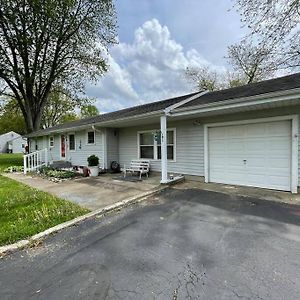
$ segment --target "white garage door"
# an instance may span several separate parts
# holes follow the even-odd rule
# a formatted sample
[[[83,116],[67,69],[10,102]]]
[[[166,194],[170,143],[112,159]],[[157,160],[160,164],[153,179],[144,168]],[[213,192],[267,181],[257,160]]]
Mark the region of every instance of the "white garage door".
[[[260,123],[219,127],[212,127],[208,129],[208,174],[210,182],[252,186],[289,191],[291,190],[291,121],[275,121],[277,122]]]

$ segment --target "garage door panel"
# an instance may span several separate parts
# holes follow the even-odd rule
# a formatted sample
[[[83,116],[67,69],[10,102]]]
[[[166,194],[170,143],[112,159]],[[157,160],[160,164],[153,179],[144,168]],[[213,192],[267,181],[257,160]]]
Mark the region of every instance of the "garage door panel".
[[[260,124],[250,124],[252,125],[247,125],[245,129],[246,130],[246,134],[248,138],[254,137],[256,138],[261,137],[265,137],[267,134],[267,130],[264,124],[263,126]]]
[[[242,125],[241,127],[231,126],[232,127],[227,127],[227,129],[225,131],[225,137],[230,138],[236,139],[240,138],[244,138],[245,134],[244,128]]]
[[[222,127],[224,128],[210,128],[210,133],[209,131],[210,138],[211,140],[218,139],[224,139],[224,138],[226,134],[226,128]]]
[[[209,160],[209,180],[215,182],[262,187],[285,190],[290,190],[291,174],[291,121],[278,121],[274,122],[251,124],[209,128],[208,136],[209,146],[208,144]]]
[[[289,121],[279,121],[281,122],[277,122],[267,123],[267,132],[269,136],[288,136],[291,131],[291,122]]]
[[[227,148],[228,150],[240,152],[242,150],[244,150],[245,146],[245,144],[244,139],[233,139],[228,143],[227,144]]]
[[[286,169],[288,172],[290,169],[291,162],[288,156],[285,157],[270,157],[268,158],[269,164],[268,163],[269,167],[270,168],[274,170],[282,168]]]

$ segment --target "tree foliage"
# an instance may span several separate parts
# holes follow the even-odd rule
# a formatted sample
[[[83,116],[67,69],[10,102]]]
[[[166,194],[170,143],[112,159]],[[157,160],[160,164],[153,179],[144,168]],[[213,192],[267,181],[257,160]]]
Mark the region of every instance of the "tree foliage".
[[[220,87],[219,77],[217,73],[217,72],[212,70],[207,67],[198,68],[194,67],[188,67],[186,70],[186,76],[195,84],[196,84],[197,89],[201,91],[202,90],[212,91],[216,90],[221,88]]]
[[[235,87],[246,84],[245,80],[241,77],[239,73],[231,72],[227,72],[225,73],[216,71],[211,68],[207,67],[188,67],[185,74],[187,79],[194,84],[197,90],[202,91],[214,91],[223,89],[228,88]]]
[[[274,57],[278,60],[280,68],[290,68],[292,69],[300,67],[300,32],[299,28],[300,20],[300,0],[235,0],[238,9],[242,16],[242,21],[247,24],[251,31],[252,37],[263,43],[268,43],[270,47],[274,47],[273,52]]]
[[[26,132],[26,128],[24,118],[16,100],[12,99],[8,100],[10,101],[2,101],[0,113],[0,135],[6,133],[10,131],[14,131],[20,134],[25,134]]]
[[[83,105],[81,108],[81,118],[84,118],[96,116],[99,114],[99,110],[98,109],[95,105],[89,104],[87,105]]]
[[[260,81],[272,77],[277,68],[277,62],[273,54],[273,49],[266,44],[253,45],[253,40],[245,39],[238,43],[228,47],[228,58],[229,62],[233,68],[244,80],[247,84],[250,83]]]
[[[78,101],[60,90],[56,89],[50,93],[46,104],[43,111],[41,125],[44,128],[52,127],[53,126],[64,123],[64,122],[69,121],[75,120],[79,117],[76,114],[75,108],[78,107]]]
[[[96,100],[92,98],[82,98],[75,97],[62,89],[57,88],[51,92],[44,110],[42,120],[42,127],[45,128],[51,127],[60,124],[78,119],[97,115],[99,112],[97,108],[93,104]]]
[[[86,81],[90,79],[94,80],[100,75],[107,70],[105,54],[109,45],[116,42],[115,35],[116,24],[115,9],[111,0],[0,0],[0,78],[7,88],[5,92],[16,99],[24,117],[28,132],[39,129],[43,112],[53,85],[59,85],[70,90],[82,90]]]

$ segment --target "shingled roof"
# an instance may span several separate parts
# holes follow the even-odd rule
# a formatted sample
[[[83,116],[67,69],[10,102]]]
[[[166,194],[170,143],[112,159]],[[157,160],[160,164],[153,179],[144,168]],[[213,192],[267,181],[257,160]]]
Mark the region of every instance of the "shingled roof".
[[[180,102],[199,93],[200,92],[195,92],[189,94],[160,101],[157,101],[149,103],[120,110],[104,114],[101,114],[97,116],[86,118],[79,120],[69,122],[42,130],[37,131],[27,135],[27,137],[30,137],[42,135],[46,135],[56,130],[60,130],[82,126],[88,125],[92,125],[96,123],[99,123],[107,121],[117,120],[123,118],[136,116],[157,111],[161,111],[170,106]]]
[[[300,73],[296,73],[291,75],[277,78],[254,83],[249,84],[241,86],[208,93],[185,104],[179,107],[182,108],[196,106],[221,101],[240,98],[244,98],[268,93],[294,89],[296,88],[300,88]]]
[[[199,93],[199,97],[192,100],[179,107],[181,108],[190,108],[216,102],[234,99],[243,98],[275,92],[300,88],[300,73],[296,73],[296,74],[268,80],[237,87],[207,93],[203,95],[198,92],[193,93],[160,101],[153,102],[120,110],[109,113],[103,114],[97,116],[69,122],[49,128],[28,134],[27,137],[39,136],[46,135],[57,130],[61,130],[88,125],[92,125],[98,123],[115,120],[142,115],[148,113],[162,111],[168,107],[178,103],[191,97],[195,96]]]

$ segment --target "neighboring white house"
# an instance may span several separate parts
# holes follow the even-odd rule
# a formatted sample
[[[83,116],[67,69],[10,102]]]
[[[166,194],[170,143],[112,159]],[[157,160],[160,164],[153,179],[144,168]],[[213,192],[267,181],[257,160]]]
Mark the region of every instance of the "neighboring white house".
[[[109,168],[112,161],[117,161],[122,165],[129,164],[132,159],[149,159],[151,163],[151,170],[161,172],[162,183],[168,182],[168,173],[176,173],[196,176],[206,182],[212,182],[251,186],[296,192],[299,185],[299,148],[300,82],[300,73],[234,88],[206,93],[200,92],[138,106],[60,125],[30,134],[30,151],[47,148],[49,161],[64,160],[70,161],[74,165],[87,165],[87,157],[92,154],[99,156],[103,168]]]
[[[19,134],[13,131],[10,131],[10,132],[0,135],[0,153],[24,153],[25,151],[25,147],[27,143],[27,138],[24,138]]]

